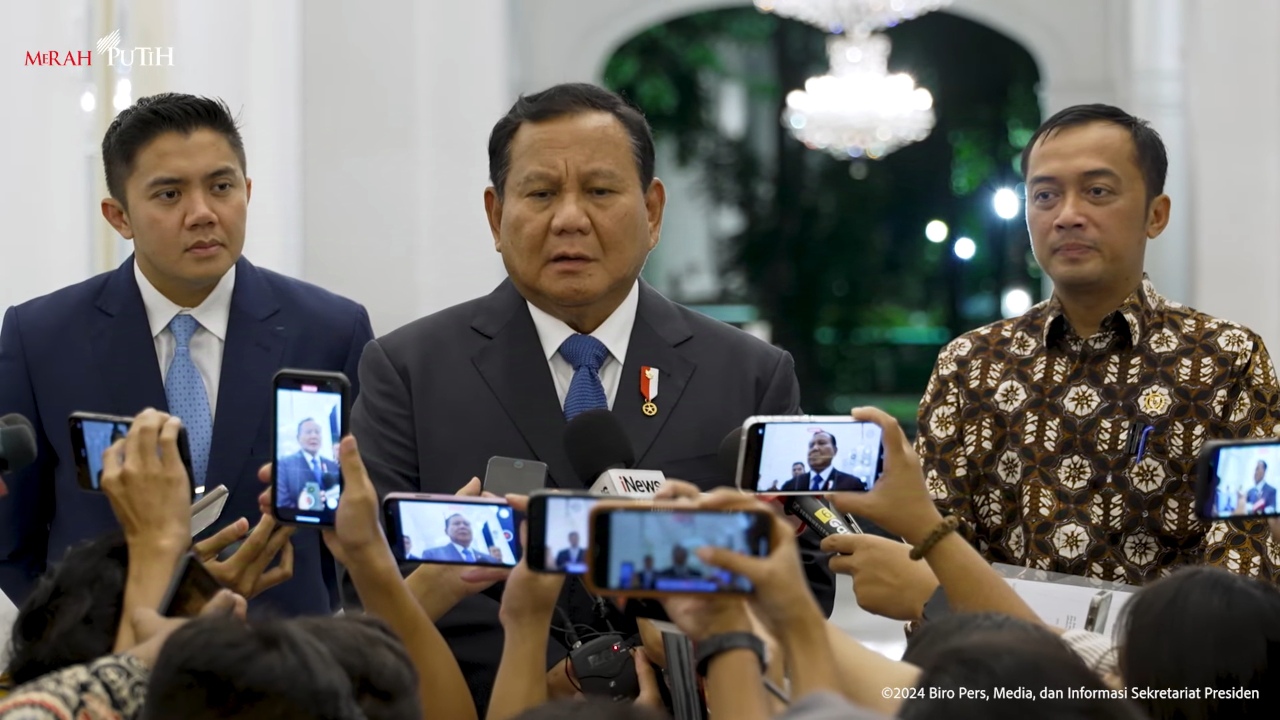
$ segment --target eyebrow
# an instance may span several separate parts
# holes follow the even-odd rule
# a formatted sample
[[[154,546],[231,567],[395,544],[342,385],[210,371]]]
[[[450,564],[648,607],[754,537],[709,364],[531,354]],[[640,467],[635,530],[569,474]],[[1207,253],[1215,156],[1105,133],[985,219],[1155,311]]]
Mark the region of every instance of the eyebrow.
[[[146,188],[150,189],[161,186],[172,185],[180,185],[186,182],[185,178],[174,176],[159,176],[151,180],[146,184]],[[225,165],[206,174],[201,180],[208,181],[222,177],[234,177],[236,172],[234,166],[229,165]]]
[[[1108,178],[1118,180],[1122,179],[1118,173],[1108,168],[1097,168],[1086,171],[1081,174],[1083,178],[1087,179]],[[1027,181],[1027,185],[1033,185],[1044,182],[1054,182],[1058,180],[1058,177],[1047,175],[1038,175],[1032,177]]]

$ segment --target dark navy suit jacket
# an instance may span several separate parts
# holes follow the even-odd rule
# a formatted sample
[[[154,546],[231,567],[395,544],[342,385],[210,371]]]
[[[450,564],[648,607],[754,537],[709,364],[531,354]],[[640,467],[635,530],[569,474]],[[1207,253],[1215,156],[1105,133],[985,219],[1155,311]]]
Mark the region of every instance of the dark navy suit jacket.
[[[8,478],[9,495],[0,499],[0,588],[16,602],[21,603],[47,565],[61,558],[69,546],[119,527],[105,495],[83,491],[77,483],[66,418],[76,410],[133,416],[147,407],[168,409],[154,343],[130,258],[117,269],[8,309],[0,333],[0,414],[18,412],[33,421],[40,450],[36,464]],[[219,521],[199,537],[205,537],[243,516],[255,524],[259,516],[257,497],[266,487],[257,478],[257,468],[275,458],[271,443],[272,376],[283,367],[345,372],[356,389],[358,361],[373,332],[364,307],[317,287],[255,266],[242,257],[238,262],[224,349],[206,486],[226,485],[231,494]],[[333,564],[315,531],[301,530],[294,535],[294,578],[262,595],[253,605],[289,615],[328,612],[337,603]]]

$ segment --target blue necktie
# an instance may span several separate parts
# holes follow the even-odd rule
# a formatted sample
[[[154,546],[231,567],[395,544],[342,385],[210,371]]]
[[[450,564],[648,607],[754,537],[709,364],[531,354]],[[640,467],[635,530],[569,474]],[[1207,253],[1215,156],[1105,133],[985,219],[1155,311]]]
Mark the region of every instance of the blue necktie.
[[[814,473],[811,483],[811,491],[817,491],[821,490],[822,482],[822,478],[820,473]]]
[[[318,485],[322,481],[322,476],[321,463],[317,457],[313,457],[311,458],[313,474]]]
[[[176,341],[176,348],[166,376],[165,388],[170,413],[180,418],[187,431],[191,451],[195,485],[197,489],[204,487],[212,435],[212,419],[207,392],[204,382],[190,355],[189,343],[199,325],[198,321],[190,315],[178,314],[168,325]]]
[[[600,369],[609,353],[607,348],[597,339],[589,335],[575,334],[566,339],[557,352],[574,368],[574,374],[564,402],[564,412],[566,421],[585,411],[596,409],[608,409],[608,402],[599,375]]]
[[[469,563],[476,561],[472,552],[469,548],[464,548],[463,553],[464,560]]]

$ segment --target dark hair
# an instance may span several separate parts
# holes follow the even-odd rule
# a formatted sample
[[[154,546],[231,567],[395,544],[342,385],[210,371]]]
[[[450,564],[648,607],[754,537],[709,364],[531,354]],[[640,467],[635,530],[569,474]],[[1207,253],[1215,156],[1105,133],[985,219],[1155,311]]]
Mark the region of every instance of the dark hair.
[[[375,618],[363,615],[346,615],[335,617],[304,617],[292,621],[324,645],[351,681],[355,698],[368,720],[418,720],[422,717],[417,672],[403,644],[386,624]]]
[[[1100,122],[1110,123],[1124,128],[1129,131],[1135,148],[1135,159],[1143,177],[1148,202],[1163,193],[1168,164],[1166,148],[1159,134],[1144,120],[1131,115],[1119,108],[1103,104],[1088,104],[1072,106],[1058,112],[1040,125],[1022,151],[1021,166],[1026,181],[1030,155],[1037,142],[1050,137],[1059,130]]]
[[[319,427],[319,423],[313,418],[309,417],[299,422],[296,435],[300,436],[304,425],[309,422],[317,424]]]
[[[128,549],[123,534],[115,532],[77,545],[69,549],[63,559],[38,580],[33,590],[19,608],[9,643],[9,673],[16,684],[22,684],[73,665],[89,662],[112,652],[121,618],[128,565]]]
[[[298,625],[284,620],[252,626],[230,616],[200,617],[178,628],[164,644],[150,677],[146,699],[140,715],[142,720],[182,717],[191,720],[222,718],[277,720],[357,720],[363,716],[355,701],[351,681],[327,648]]]
[[[1273,718],[1280,714],[1280,700],[1276,700],[1275,689],[1280,683],[1280,591],[1274,585],[1212,566],[1198,566],[1180,570],[1143,588],[1124,608],[1120,621],[1119,671],[1128,687],[1250,689],[1258,691],[1257,699],[1144,699],[1139,702],[1153,719],[1176,718],[1191,720],[1214,718]]]
[[[1059,645],[1066,649],[1060,638],[1044,626],[997,612],[954,613],[925,623],[909,638],[901,660],[919,666],[927,665],[943,650],[953,644],[966,643],[972,637],[1006,637],[1011,640]]]
[[[588,83],[563,83],[531,95],[521,95],[505,116],[498,121],[491,132],[488,148],[490,180],[499,198],[504,197],[506,183],[510,168],[512,142],[521,125],[527,122],[536,123],[587,112],[606,112],[612,115],[623,125],[630,137],[642,192],[647,192],[655,173],[655,148],[651,130],[644,116],[619,95],[603,88]]]
[[[220,133],[224,136],[239,160],[242,172],[247,172],[247,163],[241,135],[229,108],[222,100],[177,93],[163,93],[140,98],[130,107],[120,112],[109,126],[102,143],[102,154],[108,191],[122,205],[126,204],[125,183],[133,171],[138,153],[158,136],[172,131],[188,136],[198,130],[207,129]]]
[[[1115,698],[1099,676],[1089,669],[1082,659],[1061,643],[1040,643],[1002,633],[994,635],[977,634],[960,643],[953,643],[939,650],[923,667],[917,688],[941,691],[946,697],[936,697],[930,694],[904,701],[897,716],[901,720],[966,719],[1019,720],[1029,717],[1045,720],[1067,719],[1092,720],[1138,720],[1142,716],[1133,704]],[[1034,694],[1030,699],[997,697],[997,691],[1027,688]],[[987,697],[963,696],[962,688],[970,693],[981,690]]]
[[[546,703],[527,710],[512,720],[598,720],[603,717],[612,720],[670,720],[670,716],[652,708],[632,703],[617,703],[610,700],[596,697],[589,697],[583,700],[568,698]]]
[[[1268,465],[1266,461],[1264,460],[1260,460],[1259,459],[1258,464],[1262,466],[1264,472],[1268,469]]]
[[[830,439],[833,449],[838,449],[838,446],[836,438],[831,432],[822,430],[818,430],[812,435],[815,437],[820,434],[825,435]],[[811,440],[812,443],[812,437]]]

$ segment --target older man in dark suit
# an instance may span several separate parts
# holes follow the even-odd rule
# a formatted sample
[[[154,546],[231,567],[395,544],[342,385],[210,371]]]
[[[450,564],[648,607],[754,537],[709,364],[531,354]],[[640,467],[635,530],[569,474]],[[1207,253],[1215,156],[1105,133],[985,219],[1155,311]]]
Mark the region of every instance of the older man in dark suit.
[[[833,466],[833,461],[838,451],[837,441],[833,434],[821,430],[814,433],[810,440],[808,449],[809,473],[801,474],[793,474],[793,479],[784,484],[782,490],[789,492],[797,492],[810,491],[815,493],[822,492],[863,491],[868,489],[862,479],[850,474],[840,471]]]
[[[334,460],[318,455],[323,443],[321,426],[314,418],[306,418],[298,424],[297,439],[300,448],[298,452],[277,459],[277,504],[281,507],[297,508],[306,510],[314,507],[300,507],[301,498],[308,484],[315,483],[315,492],[312,501],[318,504],[323,502],[325,493],[339,485],[340,468]]]
[[[666,196],[662,182],[654,177],[654,145],[645,119],[616,95],[591,85],[567,84],[519,99],[493,129],[489,145],[491,185],[483,195],[494,244],[510,276],[488,295],[417,320],[368,345],[361,363],[362,394],[353,408],[352,427],[378,491],[451,492],[482,470],[491,455],[533,458],[548,463],[548,486],[579,489],[594,479],[576,476],[563,443],[566,420],[585,410],[610,408],[631,440],[639,465],[709,488],[730,483],[717,464],[717,449],[725,434],[751,415],[799,413],[798,387],[791,355],[736,329],[667,300],[638,278],[649,253],[659,242]],[[440,622],[483,710],[503,648],[496,596],[470,597]],[[808,554],[810,576],[828,612],[835,596],[826,563]],[[575,623],[596,621],[589,599],[580,596],[565,599]],[[548,665],[561,661],[567,650],[553,641]]]

